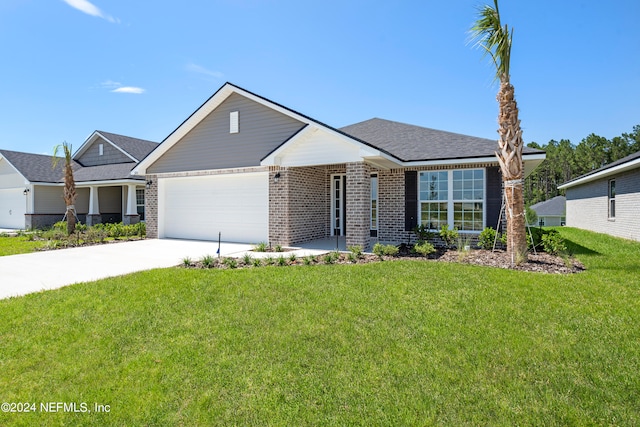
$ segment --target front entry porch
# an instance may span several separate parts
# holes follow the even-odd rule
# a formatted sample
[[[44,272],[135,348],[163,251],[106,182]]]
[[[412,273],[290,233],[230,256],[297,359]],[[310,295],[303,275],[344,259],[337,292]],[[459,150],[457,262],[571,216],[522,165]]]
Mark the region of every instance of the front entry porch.
[[[311,243],[326,248],[344,250],[351,246],[359,246],[366,251],[371,250],[372,218],[372,167],[362,161],[353,163],[319,166],[271,168],[269,176],[269,243],[299,247]]]

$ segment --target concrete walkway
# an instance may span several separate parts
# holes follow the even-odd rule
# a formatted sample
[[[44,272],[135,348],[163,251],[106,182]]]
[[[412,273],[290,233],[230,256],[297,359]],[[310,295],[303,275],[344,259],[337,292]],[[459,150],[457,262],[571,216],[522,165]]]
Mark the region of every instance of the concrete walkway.
[[[207,255],[217,256],[218,242],[165,239],[150,239],[145,240],[48,251],[0,257],[0,299],[58,288],[76,283],[85,282],[132,273],[139,271],[176,266],[180,264],[186,256],[196,261]],[[222,242],[221,247],[221,256],[239,258],[252,249],[253,245]],[[297,256],[316,255],[328,252],[316,250],[301,249],[295,251]],[[254,252],[250,252],[253,257],[261,256]]]

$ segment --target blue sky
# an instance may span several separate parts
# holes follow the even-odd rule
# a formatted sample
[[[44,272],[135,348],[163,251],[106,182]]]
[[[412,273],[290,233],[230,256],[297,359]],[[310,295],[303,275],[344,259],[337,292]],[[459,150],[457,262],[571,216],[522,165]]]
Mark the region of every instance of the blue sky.
[[[0,51],[3,55],[0,71],[0,148],[48,154],[63,140],[78,148],[93,130],[97,129],[160,142],[223,84],[228,81],[337,128],[374,117],[483,137],[496,138],[496,92],[491,65],[468,43],[468,31],[483,0],[373,2],[369,1],[327,0],[314,2],[243,0],[132,1],[128,0],[6,0],[0,1]],[[546,143],[551,139],[569,139],[575,144],[592,132],[610,138],[632,130],[640,121],[640,3],[636,0],[587,1],[573,0],[501,0],[502,21],[515,28],[511,71],[526,142]]]

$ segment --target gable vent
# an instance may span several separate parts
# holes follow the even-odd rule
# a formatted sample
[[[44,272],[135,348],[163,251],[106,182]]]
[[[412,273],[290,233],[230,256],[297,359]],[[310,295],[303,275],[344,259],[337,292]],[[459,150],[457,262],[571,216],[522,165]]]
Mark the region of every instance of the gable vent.
[[[237,111],[234,111],[230,112],[230,133],[239,133],[239,112]]]
[[[99,144],[98,149],[99,147],[99,156],[102,156],[104,153],[104,149],[103,144]]]

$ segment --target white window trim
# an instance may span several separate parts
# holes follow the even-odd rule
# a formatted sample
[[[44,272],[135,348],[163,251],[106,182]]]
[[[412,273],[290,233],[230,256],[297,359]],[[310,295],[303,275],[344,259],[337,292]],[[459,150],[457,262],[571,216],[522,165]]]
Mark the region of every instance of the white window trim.
[[[446,170],[447,174],[447,190],[448,194],[447,201],[447,222],[450,229],[454,229],[454,203],[482,203],[482,225],[486,224],[487,204],[487,172],[486,168],[480,168],[462,169],[454,169]],[[457,200],[453,199],[453,171],[463,171],[465,170],[483,170],[483,198],[480,200],[467,201],[463,200]],[[428,172],[445,172],[442,170],[425,170],[423,171],[419,171],[417,176],[418,182],[418,213],[417,211],[418,224],[422,223],[421,207],[423,202],[428,202],[421,199],[420,196],[421,191],[420,182],[420,174]],[[457,231],[468,234],[477,234],[481,233],[481,230],[459,230]],[[439,231],[437,230],[429,230],[432,231]]]
[[[615,177],[614,179],[609,179],[607,183],[608,184],[607,191],[607,209],[608,219],[611,220],[615,220],[615,202],[616,200],[615,193],[612,198],[611,185],[613,183],[615,188],[616,181]],[[612,212],[611,205],[612,201],[614,204],[614,210],[613,208],[614,213],[612,216]]]
[[[98,146],[99,156],[103,156],[104,152],[104,144],[100,143]]]

